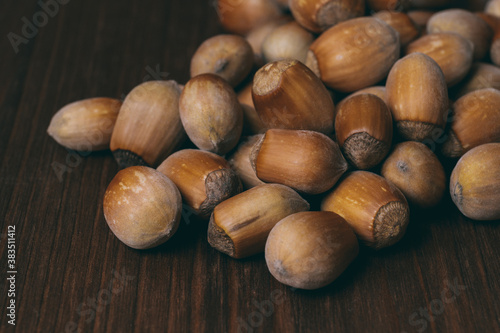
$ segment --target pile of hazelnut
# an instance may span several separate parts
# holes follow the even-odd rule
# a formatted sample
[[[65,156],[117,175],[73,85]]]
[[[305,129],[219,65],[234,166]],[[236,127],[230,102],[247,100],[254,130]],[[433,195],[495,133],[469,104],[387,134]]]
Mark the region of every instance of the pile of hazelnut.
[[[447,9],[454,1],[336,0],[219,0],[217,4],[222,25],[232,34],[218,35],[203,42],[191,58],[190,79],[184,86],[174,81],[149,81],[136,86],[122,102],[112,98],[93,98],[69,104],[55,114],[47,132],[60,144],[75,151],[90,145],[92,150],[110,149],[121,169],[110,183],[104,197],[104,216],[112,232],[129,247],[143,250],[165,243],[178,229],[184,204],[208,221],[207,239],[212,247],[234,258],[243,258],[264,252],[269,271],[280,282],[297,288],[316,289],[333,282],[358,255],[359,241],[375,250],[391,246],[404,236],[410,217],[410,210],[431,208],[441,202],[449,179],[441,163],[445,157],[456,163],[448,186],[452,200],[464,215],[475,220],[500,220],[500,67],[500,0],[488,1],[484,11],[476,13],[462,9]],[[187,137],[198,149],[183,149]],[[113,131],[102,131],[102,124],[113,124]],[[312,200],[319,204],[318,211],[310,211]]]

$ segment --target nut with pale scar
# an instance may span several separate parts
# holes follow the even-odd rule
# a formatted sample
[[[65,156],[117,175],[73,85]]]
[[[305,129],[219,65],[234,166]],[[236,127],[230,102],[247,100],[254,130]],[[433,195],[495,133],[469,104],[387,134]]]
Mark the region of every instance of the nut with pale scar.
[[[357,256],[359,251],[358,240],[348,223],[340,216],[331,212],[300,212],[288,216],[281,220],[272,230],[267,240],[265,250],[265,257],[268,268],[272,275],[280,282],[291,287],[311,290],[323,287],[333,282],[348,266]]]
[[[263,184],[241,193],[223,202],[216,206],[211,217],[208,229],[208,241],[212,247],[234,258],[244,258],[264,251],[267,238],[273,227],[283,218],[294,213],[309,210],[309,204],[297,192],[286,186],[278,184]]]
[[[155,247],[165,242],[173,236],[180,224],[182,205],[181,196],[178,189],[170,179],[160,172],[146,166],[134,166],[122,170],[114,177],[105,192],[103,208],[106,221],[109,227],[118,239],[128,246],[137,249],[146,249]]]
[[[208,218],[217,204],[241,192],[242,186],[239,178],[224,158],[216,154],[206,151],[191,149],[183,149],[169,156],[157,169],[173,181],[179,190],[185,203],[198,215],[202,218]]]
[[[405,197],[397,187],[383,177],[367,171],[356,171],[347,175],[322,201],[321,210],[326,211],[331,211],[338,214],[344,218],[354,230],[360,240],[376,250],[393,245],[404,236],[409,220],[409,207]]]

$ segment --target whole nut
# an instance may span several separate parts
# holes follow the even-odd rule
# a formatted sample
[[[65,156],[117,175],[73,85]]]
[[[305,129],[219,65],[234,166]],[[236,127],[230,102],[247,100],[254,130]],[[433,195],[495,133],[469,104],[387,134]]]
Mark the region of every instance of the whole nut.
[[[333,282],[357,256],[359,251],[359,246],[357,238],[351,228],[343,218],[331,212],[300,212],[288,216],[281,220],[272,230],[266,242],[265,255],[267,265],[271,273],[279,282],[295,288],[308,289],[315,289],[323,287]]]
[[[174,81],[149,81],[136,86],[127,96],[119,112],[110,142],[110,148],[119,166],[123,168],[135,165],[149,165],[155,167],[182,144],[186,137],[179,115],[179,97],[181,93],[181,87]]]
[[[243,112],[240,104],[233,89],[225,80],[214,74],[201,74],[188,81],[180,97],[179,103],[180,117],[187,134],[191,140],[198,148],[216,153],[222,155],[228,152],[236,146],[242,133],[243,119]]]
[[[421,143],[412,141],[408,141],[397,145],[383,164],[381,172],[382,176],[392,182],[405,196],[408,201],[420,207],[425,208],[436,206],[440,201],[446,188],[446,178],[444,170],[439,160],[433,152],[425,145]]]
[[[243,81],[247,77],[251,70],[254,62],[254,57],[252,49],[250,45],[243,37],[235,35],[219,35],[210,38],[203,42],[196,51],[191,60],[190,72],[192,77],[206,73],[211,73],[216,74],[225,79],[228,83],[234,87]]]
[[[347,98],[338,105],[336,114],[335,125],[335,130],[337,141],[347,160],[358,169],[369,169],[380,163],[388,153],[392,143],[393,125],[391,113],[384,101],[375,95],[367,94],[360,94]]]
[[[334,113],[334,106],[331,96],[323,84],[310,69],[298,61],[289,59],[270,63],[258,70],[254,77],[252,95],[256,111],[264,124],[268,128],[295,129],[312,130],[328,134],[333,131]]]
[[[311,44],[305,64],[330,88],[344,92],[352,92],[375,84],[385,78],[390,69],[399,56],[400,46],[398,33],[383,21],[373,17],[362,17],[342,22],[329,29],[322,34]]]
[[[112,98],[91,98],[71,103],[60,109],[52,118],[47,131],[50,136],[61,145],[67,148],[80,151],[94,151],[108,149],[112,133],[122,102]]]
[[[434,33],[422,37],[408,45],[406,49],[406,54],[416,53],[417,52],[425,54],[432,58],[439,66],[443,72],[448,87],[452,86],[460,82],[468,73],[472,65],[474,45],[468,40],[457,34],[451,33]]]
[[[450,190],[453,201],[462,213],[469,218],[477,220],[491,220],[500,219],[500,147],[500,143],[491,143],[476,147],[465,154],[458,162],[452,173],[450,183]]]
[[[265,61],[269,62],[286,59],[294,59],[299,61],[305,63],[309,47],[314,40],[313,34],[305,29],[296,22],[293,21],[276,28],[266,37],[262,45],[262,51]]]
[[[461,9],[447,9],[439,12],[432,16],[427,25],[427,30],[429,34],[433,33],[450,32],[459,34],[474,44],[474,59],[477,60],[483,59],[489,49],[492,36],[492,30],[485,21],[472,13]]]
[[[181,216],[182,205],[181,196],[173,182],[160,172],[154,169],[142,166],[133,166],[120,171],[113,179],[106,190],[103,207],[105,219],[109,227],[116,237],[128,246],[137,249],[148,249],[159,245],[171,238],[178,228]]]
[[[180,192],[185,203],[198,215],[203,218],[208,218],[217,204],[241,192],[242,188],[241,182],[226,160],[220,156],[210,152],[192,149],[183,149],[169,156],[157,169],[168,177],[176,185]]]
[[[429,20],[435,13],[434,11],[424,10],[412,10],[407,13],[411,20],[415,23],[418,28],[420,32],[420,36],[426,35],[427,31],[426,32],[426,27]]]
[[[258,134],[253,136],[249,137],[242,141],[236,149],[228,159],[229,163],[240,179],[243,184],[244,188],[248,189],[256,186],[264,184],[257,176],[251,164],[250,157],[251,152],[254,146],[263,136],[263,134]]]
[[[421,141],[434,137],[436,129],[442,131],[445,125],[449,104],[447,86],[443,73],[438,64],[428,56],[421,53],[412,53],[399,60],[392,68],[387,79],[386,88],[388,104],[392,112],[397,128],[404,138],[408,140]]]
[[[363,15],[365,10],[365,4],[363,0],[312,0],[308,1],[294,0],[289,0],[289,4],[290,10],[296,21],[301,25],[312,32],[319,33],[343,21]]]
[[[234,258],[244,258],[264,251],[267,238],[273,227],[283,218],[291,214],[302,211],[309,210],[309,204],[290,188],[286,186],[277,184],[263,184],[241,193],[223,202],[216,206],[211,217],[208,229],[208,241],[212,247]]]
[[[485,63],[474,63],[466,77],[461,81],[461,83],[454,87],[450,93],[457,99],[473,91],[487,88],[491,88],[500,89],[500,68],[491,64]]]
[[[283,184],[291,187],[296,190],[309,194],[318,194],[326,191],[333,187],[342,174],[347,170],[347,163],[342,155],[338,145],[326,135],[312,131],[270,129],[264,135],[254,146],[250,160],[258,178],[266,182]]]
[[[459,157],[471,149],[480,145],[493,142],[500,142],[500,91],[492,88],[488,88],[474,91],[462,97],[455,102],[453,106],[453,115],[451,125],[447,135],[447,139],[443,146],[443,153],[449,157]]]
[[[385,22],[399,33],[399,37],[401,46],[405,46],[410,42],[416,39],[419,35],[419,29],[406,13],[395,11],[384,10],[376,12],[373,16],[380,19]]]
[[[326,211],[331,211],[340,215],[349,223],[360,240],[364,241],[368,246],[378,249],[392,245],[399,241],[404,236],[409,220],[409,208],[405,197],[397,187],[384,178],[373,173],[365,171],[356,171],[347,175],[322,201],[321,210]]]

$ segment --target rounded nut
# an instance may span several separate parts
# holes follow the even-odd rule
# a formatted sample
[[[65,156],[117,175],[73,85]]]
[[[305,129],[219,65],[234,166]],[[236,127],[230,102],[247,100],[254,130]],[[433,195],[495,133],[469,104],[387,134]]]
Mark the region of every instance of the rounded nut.
[[[333,282],[348,266],[357,256],[359,251],[358,241],[351,228],[343,218],[331,212],[301,212],[290,215],[279,222],[272,230],[267,240],[265,250],[266,263],[271,273],[278,281],[291,287],[311,290],[323,287]]]
[[[178,228],[181,216],[182,205],[181,196],[173,182],[164,175],[154,169],[142,166],[133,166],[120,171],[113,179],[105,192],[103,208],[106,221],[109,227],[116,237],[128,246],[137,249],[148,249],[159,245],[171,238]]]
[[[407,14],[402,12],[384,10],[376,12],[373,16],[380,19],[386,23],[399,33],[399,37],[401,46],[404,46],[418,37],[419,33],[418,27],[416,25],[410,18]]]
[[[299,61],[305,63],[310,44],[315,40],[313,34],[306,30],[296,22],[293,21],[275,28],[265,39],[262,45],[262,51],[265,61],[269,62],[286,59],[294,59]]]
[[[251,164],[250,155],[254,146],[263,136],[263,134],[258,134],[247,138],[240,143],[240,144],[228,159],[231,166],[241,180],[245,188],[248,189],[252,188],[256,186],[264,184],[257,176]]]
[[[488,88],[500,89],[500,68],[491,64],[485,63],[474,63],[466,77],[462,81],[462,82],[455,87],[453,87],[453,92],[449,92],[454,95],[455,99],[458,99],[463,96],[473,91]]]

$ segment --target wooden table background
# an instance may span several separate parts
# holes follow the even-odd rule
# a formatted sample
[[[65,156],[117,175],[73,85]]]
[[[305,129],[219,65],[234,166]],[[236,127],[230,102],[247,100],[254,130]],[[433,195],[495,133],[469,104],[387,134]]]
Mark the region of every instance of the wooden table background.
[[[138,84],[150,79],[175,79],[183,83],[188,80],[190,57],[203,39],[222,32],[212,3],[201,0],[187,2],[179,0],[122,1],[72,0],[63,5],[34,36],[15,53],[6,36],[10,31],[20,35],[24,16],[30,20],[41,8],[34,2],[2,0],[0,11],[1,58],[0,121],[0,204],[2,243],[0,250],[2,272],[7,272],[6,234],[8,224],[16,227],[17,266],[16,285],[16,332],[414,332],[500,332],[500,226],[498,222],[474,222],[462,217],[447,196],[441,207],[425,212],[413,212],[407,236],[397,245],[376,253],[363,247],[358,258],[338,280],[328,287],[315,291],[300,291],[281,285],[269,274],[262,255],[238,262],[210,248],[206,240],[206,222],[185,215],[179,231],[166,245],[153,250],[139,251],[126,247],[110,231],[103,217],[102,200],[106,187],[118,170],[109,152],[94,153],[84,158],[59,146],[45,133],[52,116],[61,106],[73,101],[94,96],[122,97]],[[5,276],[0,283],[2,332],[11,332],[15,328],[7,324],[7,285]],[[53,168],[55,162],[65,165],[67,169],[60,180]],[[455,284],[455,293],[448,289],[448,283]]]

